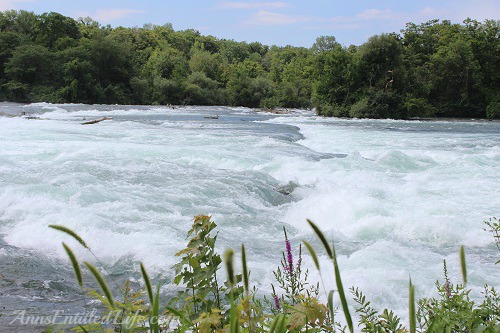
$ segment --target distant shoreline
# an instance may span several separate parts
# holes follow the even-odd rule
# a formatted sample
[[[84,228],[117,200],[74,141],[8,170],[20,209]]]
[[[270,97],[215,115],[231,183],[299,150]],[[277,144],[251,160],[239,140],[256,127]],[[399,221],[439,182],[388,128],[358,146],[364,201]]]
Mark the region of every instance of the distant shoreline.
[[[419,118],[417,117],[405,119],[389,118],[367,118],[345,117],[332,117],[319,114],[316,111],[315,115],[327,119],[337,118],[338,119],[353,120],[357,119],[378,120],[390,120],[413,121],[421,121],[430,122],[434,121],[455,122],[500,122],[500,119],[474,118],[458,118],[445,117],[423,118]],[[54,103],[44,102],[22,103],[7,101],[0,101],[0,107],[10,105],[23,105],[27,106],[40,103],[44,103],[52,105],[72,105],[76,104],[102,106],[120,106],[163,107],[166,109],[178,109],[184,107],[203,107],[203,105],[144,105],[122,104],[97,104],[75,103]],[[287,115],[294,114],[294,110],[300,110],[298,109],[279,108],[247,108],[259,113],[267,113],[277,115]],[[23,114],[21,113],[11,113],[3,111],[0,111],[0,118],[4,117],[8,118],[23,117],[27,119],[33,119],[30,113]],[[221,107],[234,107],[236,106],[224,105],[218,105]],[[215,107],[213,106],[205,106],[208,107]],[[301,110],[309,110],[307,109],[300,109]]]

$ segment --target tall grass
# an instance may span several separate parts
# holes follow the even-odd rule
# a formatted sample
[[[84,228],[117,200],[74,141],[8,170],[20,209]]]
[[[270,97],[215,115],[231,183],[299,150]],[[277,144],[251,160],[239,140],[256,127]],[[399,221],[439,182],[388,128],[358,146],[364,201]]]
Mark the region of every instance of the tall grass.
[[[144,282],[144,288],[131,298],[125,295],[123,302],[117,302],[106,281],[110,273],[103,276],[97,267],[87,261],[83,263],[96,281],[100,292],[91,289],[90,293],[106,304],[110,311],[121,310],[122,323],[116,323],[115,330],[119,332],[147,332],[153,333],[168,332],[232,333],[339,332],[354,332],[355,326],[362,332],[388,332],[401,333],[432,332],[500,332],[500,294],[492,287],[485,287],[484,299],[480,304],[469,299],[469,290],[465,288],[467,281],[467,268],[464,246],[460,247],[459,253],[463,284],[453,284],[448,277],[444,261],[444,283],[435,283],[440,297],[416,300],[414,285],[410,278],[408,290],[408,328],[403,325],[400,318],[390,309],[379,311],[373,308],[366,296],[357,288],[350,288],[354,302],[350,305],[344,287],[333,241],[328,241],[323,232],[311,221],[307,221],[323,248],[333,267],[336,290],[325,291],[326,305],[320,302],[316,288],[308,285],[307,274],[301,275],[301,252],[299,246],[299,260],[295,264],[292,259],[293,251],[285,230],[286,250],[283,254],[282,269],[278,268],[274,273],[282,292],[288,295],[279,297],[279,291],[273,291],[273,300],[257,297],[257,287],[251,287],[245,245],[241,246],[242,274],[238,274],[234,263],[235,251],[231,249],[225,250],[223,258],[227,279],[220,287],[214,274],[218,271],[219,256],[213,251],[216,237],[209,236],[215,225],[208,216],[195,216],[195,223],[187,235],[191,238],[186,249],[180,251],[183,270],[178,280],[184,279],[186,290],[180,293],[184,298],[175,298],[167,305],[161,305],[160,282],[154,292],[152,282],[143,264],[140,264],[140,273]],[[72,265],[78,285],[84,290],[84,276],[77,258],[67,244],[62,243]],[[70,236],[90,252],[90,247],[77,233],[63,226],[49,226]],[[209,243],[202,257],[184,256],[199,244],[200,238]],[[303,241],[322,280],[320,265],[316,251],[310,243]],[[345,319],[346,326],[336,321],[337,306],[334,301],[335,292],[339,295],[340,307]],[[104,326],[86,325],[76,328],[84,332],[106,332]],[[141,311],[140,319],[128,320],[132,310]],[[201,266],[194,262],[193,257],[202,260],[204,255],[209,257]],[[190,305],[204,305],[202,311],[196,313]],[[198,274],[196,287],[192,283],[194,274]],[[351,308],[355,309],[357,317],[351,317]],[[150,304],[146,307],[141,298],[145,298]],[[132,326],[123,326],[124,322],[132,323]]]

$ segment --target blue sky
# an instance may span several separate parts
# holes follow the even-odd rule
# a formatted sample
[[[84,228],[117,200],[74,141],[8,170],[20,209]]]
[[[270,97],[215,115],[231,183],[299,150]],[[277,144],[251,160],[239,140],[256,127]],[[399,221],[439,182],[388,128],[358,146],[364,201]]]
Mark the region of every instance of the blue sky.
[[[249,42],[256,41],[269,45],[289,45],[310,47],[318,36],[331,35],[335,36],[339,42],[345,45],[353,44],[358,45],[366,41],[368,37],[385,32],[397,32],[404,27],[406,22],[420,23],[436,18],[460,22],[469,17],[480,20],[489,19],[500,19],[500,0],[398,0],[353,0],[349,1],[327,0],[299,1],[295,0],[261,1],[243,0],[239,1],[165,0],[144,0],[140,1],[120,0],[92,0],[82,1],[60,0],[0,0],[0,10],[21,9],[32,11],[38,14],[53,11],[75,18],[89,16],[103,24],[131,27],[151,23],[159,25],[171,23],[176,31],[191,28],[199,30],[203,34],[223,38]]]

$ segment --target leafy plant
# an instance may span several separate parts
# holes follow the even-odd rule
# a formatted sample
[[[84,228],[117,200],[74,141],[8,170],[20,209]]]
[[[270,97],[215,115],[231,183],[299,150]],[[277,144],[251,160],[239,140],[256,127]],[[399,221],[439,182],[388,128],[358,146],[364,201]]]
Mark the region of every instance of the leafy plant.
[[[217,226],[209,216],[203,215],[195,216],[193,224],[187,235],[189,239],[187,246],[176,254],[182,260],[174,266],[177,275],[174,277],[174,284],[184,284],[186,288],[178,292],[177,296],[172,299],[169,304],[170,307],[177,307],[179,311],[192,321],[196,319],[203,313],[218,313],[212,311],[218,309],[220,313],[224,311],[223,304],[223,297],[227,296],[228,286],[219,284],[217,276],[217,272],[222,261],[220,255],[215,252],[215,245],[217,238],[217,234],[212,236],[212,232]],[[242,292],[241,287],[235,286],[234,291],[237,297]],[[235,279],[241,280],[241,275],[237,275]]]
[[[279,297],[273,285],[273,301],[257,297],[257,288],[250,286],[245,247],[241,247],[242,274],[237,274],[234,262],[235,250],[229,249],[224,254],[224,261],[227,273],[227,281],[219,286],[216,274],[223,259],[215,252],[216,235],[211,235],[216,226],[209,216],[201,215],[195,217],[193,225],[188,234],[189,240],[186,248],[177,253],[181,260],[176,266],[175,282],[186,286],[170,302],[164,313],[160,304],[160,283],[155,292],[145,267],[141,264],[140,269],[144,282],[144,290],[133,291],[128,280],[120,290],[121,297],[116,297],[107,284],[106,279],[95,266],[87,262],[83,263],[95,279],[101,292],[94,289],[88,290],[88,294],[99,301],[106,307],[103,316],[105,322],[112,322],[112,327],[97,322],[73,328],[81,332],[143,332],[158,333],[162,332],[239,333],[260,333],[339,332],[354,331],[353,322],[342,283],[335,250],[318,227],[312,221],[308,222],[324,247],[328,256],[332,261],[337,290],[340,300],[340,306],[346,320],[346,327],[335,320],[337,309],[333,301],[334,290],[328,292],[326,305],[318,300],[318,285],[309,285],[307,270],[302,272],[302,251],[299,245],[297,262],[293,260],[292,247],[284,228],[285,248],[280,265],[274,275],[283,294]],[[410,279],[409,288],[409,330],[405,327],[400,318],[390,309],[377,311],[359,288],[350,287],[354,299],[358,326],[362,332],[386,333],[447,332],[476,332],[495,333],[500,332],[500,294],[493,287],[485,286],[483,302],[477,303],[469,297],[471,290],[466,288],[467,274],[465,250],[463,246],[459,250],[463,284],[453,284],[449,279],[446,264],[444,260],[444,283],[436,282],[438,296],[415,301],[415,287]],[[78,285],[84,290],[83,275],[77,258],[69,247],[62,243],[74,270]],[[52,227],[71,236],[87,249],[88,245],[73,230],[60,226]],[[303,242],[311,255],[314,264],[321,274],[319,262],[315,251],[309,243]],[[498,246],[498,220],[485,222],[494,234]]]
[[[500,252],[500,224],[499,219],[498,219],[494,217],[488,220],[483,222],[488,226],[488,229],[484,229],[486,230],[493,234],[493,237],[497,248]],[[496,263],[496,264],[500,263],[500,258]]]
[[[273,296],[275,308],[277,310],[281,309],[283,305],[294,305],[299,302],[301,298],[305,298],[309,299],[318,297],[319,283],[313,286],[307,281],[309,273],[308,270],[302,271],[302,244],[299,245],[298,258],[296,262],[294,262],[292,248],[285,228],[283,228],[285,240],[285,251],[282,252],[282,259],[280,263],[281,267],[279,267],[273,273],[278,285],[283,291],[282,295],[278,296],[273,285]]]
[[[114,327],[114,331],[126,333],[127,332],[143,332],[149,329],[150,333],[159,333],[159,284],[155,297],[153,298],[150,280],[141,262],[141,270],[145,283],[150,302],[150,307],[146,306],[143,299],[144,291],[135,291],[131,288],[130,279],[126,281],[123,286],[119,288],[123,301],[115,301],[115,298],[104,277],[95,266],[88,262],[84,262],[84,264],[95,279],[102,291],[102,294],[94,289],[88,289],[87,292],[91,297],[98,300],[105,306],[106,310],[103,314],[104,321],[111,322]],[[70,247],[63,242],[63,246],[72,264],[76,279],[83,292],[83,275],[79,263]],[[58,225],[49,225],[49,227],[62,232],[74,238],[78,243],[91,252],[98,262],[102,264],[82,238],[74,231],[66,227]],[[84,332],[103,332],[108,330],[100,323],[91,323],[86,325],[79,325],[78,330]],[[86,303],[85,296],[83,301]]]

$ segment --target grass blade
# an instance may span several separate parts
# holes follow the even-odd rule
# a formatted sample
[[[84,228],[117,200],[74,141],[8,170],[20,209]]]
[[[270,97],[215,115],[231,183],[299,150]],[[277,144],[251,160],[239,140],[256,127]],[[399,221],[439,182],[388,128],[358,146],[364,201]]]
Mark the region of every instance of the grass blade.
[[[94,266],[87,262],[84,262],[84,263],[94,276],[96,280],[100,286],[105,295],[106,298],[111,308],[114,309],[114,301],[111,293],[104,279],[99,272]]]
[[[281,315],[282,314],[277,314],[272,323],[268,333],[274,333],[276,327],[278,322],[280,321]]]
[[[244,286],[246,294],[246,296],[248,296],[249,290],[249,274],[247,268],[246,253],[244,245],[242,244],[241,248],[242,256],[242,262],[243,278]]]
[[[158,283],[157,290],[154,300],[152,304],[152,315],[150,318],[150,325],[153,332],[154,333],[159,333],[159,301],[160,287],[161,287],[160,283]]]
[[[154,302],[153,293],[149,277],[142,263],[140,264],[140,268],[143,278],[144,279],[147,291],[149,300],[152,307],[153,307]]]
[[[353,333],[353,324],[351,315],[350,315],[346,297],[341,279],[340,272],[335,251],[333,246],[332,245],[333,260],[335,276],[337,288],[341,302],[342,307],[350,332]]]
[[[307,241],[303,240],[304,245],[305,245],[309,252],[318,271],[320,271],[320,267],[318,259],[316,254],[314,250],[310,244]]]
[[[81,330],[85,333],[89,333],[83,326],[79,325],[78,325]]]
[[[223,255],[228,277],[228,282],[231,289],[234,285],[235,283],[234,268],[233,263],[234,251],[233,249],[227,249],[224,253],[224,255]]]
[[[311,220],[307,219],[307,221],[314,231],[322,243],[326,250],[330,259],[333,259],[333,254],[332,250],[328,244],[328,243],[324,235],[320,230]]]
[[[286,318],[287,317],[283,314],[280,319],[280,320],[277,325],[276,329],[276,333],[285,333],[286,331],[285,322]]]
[[[167,307],[166,309],[169,313],[170,312],[179,318],[183,327],[190,327],[191,323],[186,317],[177,310],[171,307]]]
[[[333,298],[334,292],[335,291],[331,290],[328,295],[328,308],[329,310],[332,323],[332,326],[334,323],[334,319],[335,313],[333,305]]]
[[[237,318],[235,303],[234,305],[233,293],[231,290],[231,299],[230,318],[230,333],[238,333],[239,329],[238,316]]]
[[[467,282],[467,272],[466,263],[464,246],[462,245],[460,248],[460,259],[462,275],[464,284],[468,283]]]
[[[65,233],[71,236],[76,240],[85,248],[89,249],[89,248],[85,242],[77,233],[70,229],[66,227],[59,225],[49,225],[49,227],[60,231]]]
[[[411,281],[411,279],[410,278],[409,287],[409,317],[410,329],[410,333],[415,333],[416,331],[416,318],[415,299],[415,295],[414,286]]]
[[[67,244],[63,242],[62,244],[65,250],[69,257],[73,267],[76,278],[81,289],[82,287],[83,289],[83,282],[81,270],[77,260],[74,254]]]

